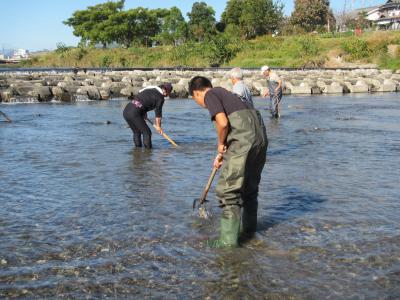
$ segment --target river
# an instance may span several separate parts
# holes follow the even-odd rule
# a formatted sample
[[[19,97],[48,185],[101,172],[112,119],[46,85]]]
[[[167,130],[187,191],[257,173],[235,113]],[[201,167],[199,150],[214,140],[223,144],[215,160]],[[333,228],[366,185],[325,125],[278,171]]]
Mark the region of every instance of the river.
[[[400,299],[400,170],[400,110],[398,95],[388,93],[335,96],[285,96],[282,103],[282,117],[278,120],[270,119],[263,99],[255,99],[256,107],[260,108],[266,124],[269,141],[267,164],[263,172],[259,198],[259,228],[255,239],[237,249],[211,249],[203,246],[204,239],[217,236],[219,208],[212,207],[213,217],[208,220],[199,219],[191,212],[192,201],[200,196],[209,176],[215,151],[215,131],[206,110],[199,108],[191,100],[170,100],[164,106],[164,129],[181,147],[176,149],[160,136],[154,133],[152,151],[133,149],[131,133],[122,117],[122,110],[127,102],[123,100],[77,102],[72,104],[50,103],[0,104],[0,109],[13,119],[13,123],[0,122],[0,297],[41,298],[63,298],[243,299]],[[214,206],[217,202],[212,189],[209,197]]]

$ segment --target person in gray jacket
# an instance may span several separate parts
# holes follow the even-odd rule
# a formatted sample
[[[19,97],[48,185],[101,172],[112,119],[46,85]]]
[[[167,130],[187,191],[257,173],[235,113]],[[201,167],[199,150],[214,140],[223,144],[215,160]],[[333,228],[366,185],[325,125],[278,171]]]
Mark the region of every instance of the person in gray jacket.
[[[250,90],[245,84],[243,81],[243,71],[239,68],[235,68],[230,71],[230,75],[231,81],[233,85],[232,93],[236,94],[241,100],[249,106],[249,108],[254,108],[254,105],[252,99],[252,94]]]

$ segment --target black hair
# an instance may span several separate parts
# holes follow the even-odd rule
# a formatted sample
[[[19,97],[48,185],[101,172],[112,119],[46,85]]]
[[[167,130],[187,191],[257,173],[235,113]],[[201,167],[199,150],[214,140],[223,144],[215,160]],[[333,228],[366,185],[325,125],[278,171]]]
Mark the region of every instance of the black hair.
[[[202,91],[206,89],[207,88],[212,88],[212,84],[210,80],[208,78],[201,76],[196,76],[192,78],[189,83],[189,93],[192,97],[195,90]]]
[[[170,94],[172,91],[173,87],[171,83],[167,82],[159,86],[160,88],[165,90],[166,92]]]

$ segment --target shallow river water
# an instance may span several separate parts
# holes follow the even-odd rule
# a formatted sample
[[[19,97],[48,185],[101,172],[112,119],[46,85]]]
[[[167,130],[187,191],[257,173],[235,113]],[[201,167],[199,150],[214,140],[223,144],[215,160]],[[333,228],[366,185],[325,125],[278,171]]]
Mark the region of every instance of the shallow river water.
[[[0,119],[0,297],[43,298],[64,297],[68,298],[235,299],[400,299],[400,100],[398,94],[370,94],[366,95],[287,97],[283,99],[281,120],[270,119],[263,99],[256,100],[266,123],[269,140],[268,159],[260,185],[258,230],[256,238],[237,249],[215,250],[203,246],[204,239],[217,236],[219,209],[214,206],[212,219],[204,220],[192,215],[192,201],[200,196],[209,176],[215,151],[215,132],[207,112],[188,100],[168,100],[164,107],[164,129],[181,147],[175,150],[161,137],[154,134],[153,151],[135,150],[132,146],[132,136],[122,117],[122,111],[127,101],[92,102],[0,105],[0,109],[16,122],[7,123]],[[213,204],[217,203],[212,189],[209,198]]]

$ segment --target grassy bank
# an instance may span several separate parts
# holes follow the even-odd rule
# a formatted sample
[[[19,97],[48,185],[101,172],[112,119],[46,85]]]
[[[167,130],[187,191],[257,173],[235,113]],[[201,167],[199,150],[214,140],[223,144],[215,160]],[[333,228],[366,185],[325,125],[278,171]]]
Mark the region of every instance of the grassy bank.
[[[178,66],[207,67],[216,63],[225,66],[258,67],[265,64],[275,67],[341,67],[358,66],[368,64],[375,64],[381,68],[400,69],[400,54],[398,50],[395,56],[388,55],[388,45],[393,44],[400,45],[400,32],[375,32],[367,33],[358,38],[351,34],[330,34],[277,37],[264,36],[250,41],[240,41],[224,40],[217,43],[188,43],[177,47],[167,46],[161,46],[153,48],[136,47],[125,49],[120,48],[114,49],[76,48],[60,48],[53,52],[44,55],[36,56],[24,63],[24,66],[33,67],[159,67]]]

